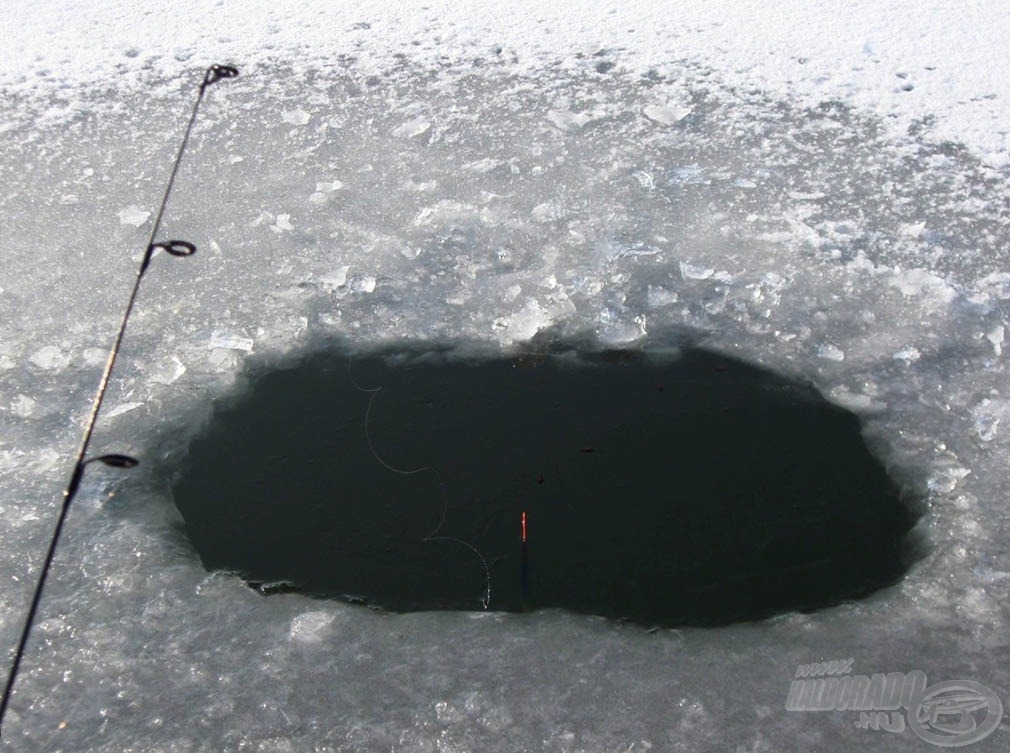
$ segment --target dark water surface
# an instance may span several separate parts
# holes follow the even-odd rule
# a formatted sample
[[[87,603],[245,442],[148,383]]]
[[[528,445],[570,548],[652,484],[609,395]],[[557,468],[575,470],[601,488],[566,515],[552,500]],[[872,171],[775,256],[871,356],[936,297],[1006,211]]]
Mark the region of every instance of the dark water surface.
[[[351,358],[339,352],[311,356],[290,368],[261,374],[246,397],[220,405],[210,426],[196,441],[173,492],[188,532],[207,569],[235,570],[263,590],[282,588],[364,601],[390,610],[467,609],[521,610],[552,606],[653,624],[715,624],[836,603],[893,582],[903,574],[902,539],[915,521],[897,486],[866,448],[855,416],[824,401],[813,389],[749,365],[701,350],[690,350],[676,358],[629,352],[556,355],[465,362],[434,353],[402,352]],[[525,512],[527,541],[520,541]]]

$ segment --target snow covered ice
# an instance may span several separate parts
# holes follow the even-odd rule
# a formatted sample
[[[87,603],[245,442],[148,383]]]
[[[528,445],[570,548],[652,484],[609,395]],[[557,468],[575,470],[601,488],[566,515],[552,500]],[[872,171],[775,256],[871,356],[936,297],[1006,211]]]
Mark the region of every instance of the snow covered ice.
[[[1004,346],[1010,296],[1009,85],[989,67],[1005,53],[1006,13],[997,2],[925,11],[905,0],[861,6],[842,22],[830,12],[787,1],[776,20],[726,4],[629,2],[613,9],[567,2],[549,9],[514,0],[495,13],[471,3],[408,5],[394,12],[360,0],[336,11],[318,2],[293,12],[257,2],[210,12],[196,2],[76,8],[13,1],[0,14],[12,36],[0,57],[0,216],[4,265],[0,278],[0,640],[11,655],[85,417],[203,71],[212,62],[235,64],[243,75],[209,89],[159,237],[192,240],[201,251],[189,260],[159,256],[146,277],[91,452],[127,452],[144,462],[131,473],[90,466],[72,511],[4,729],[4,749],[86,751],[379,751],[904,750],[923,743],[913,734],[857,729],[853,712],[787,712],[784,704],[798,664],[854,657],[853,673],[924,671],[932,682],[972,679],[1010,703],[1007,475],[1010,401]],[[916,532],[925,550],[904,580],[857,603],[721,629],[648,630],[562,612],[384,614],[289,594],[261,597],[228,574],[204,572],[185,536],[169,491],[170,475],[218,399],[241,387],[247,363],[271,364],[335,341],[361,351],[406,340],[493,354],[517,349],[537,335],[589,339],[600,347],[661,348],[690,340],[814,382],[824,395],[862,415],[867,439],[896,477],[927,500]],[[1006,750],[1007,722],[972,750]]]

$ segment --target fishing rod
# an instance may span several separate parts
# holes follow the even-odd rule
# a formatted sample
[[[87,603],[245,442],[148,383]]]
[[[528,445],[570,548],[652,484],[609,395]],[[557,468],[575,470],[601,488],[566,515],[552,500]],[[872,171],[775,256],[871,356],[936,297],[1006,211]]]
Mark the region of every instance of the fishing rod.
[[[117,333],[107,359],[91,408],[69,482],[64,491],[62,504],[42,567],[0,702],[0,735],[5,716],[58,544],[71,503],[77,493],[86,466],[95,461],[111,467],[127,469],[139,465],[138,459],[122,454],[108,454],[92,457],[86,456],[97,419],[139,290],[141,281],[156,251],[161,250],[173,256],[184,257],[194,254],[197,250],[194,244],[183,240],[155,241],[184,154],[206,90],[210,86],[220,80],[237,77],[238,71],[234,66],[214,64],[205,73],[168,181],[164,195],[154,220],[143,257]]]

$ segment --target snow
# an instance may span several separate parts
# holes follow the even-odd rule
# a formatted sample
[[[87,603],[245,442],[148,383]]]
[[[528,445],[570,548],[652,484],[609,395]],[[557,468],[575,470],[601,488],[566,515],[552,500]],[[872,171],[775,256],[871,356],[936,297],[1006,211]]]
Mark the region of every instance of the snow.
[[[0,511],[0,640],[13,647],[90,402],[204,69],[212,61],[235,64],[243,75],[209,87],[160,232],[200,247],[191,259],[158,255],[144,280],[91,452],[127,452],[143,460],[129,475],[91,463],[73,509],[2,737],[10,750],[797,750],[906,749],[917,737],[856,729],[847,714],[786,712],[784,705],[797,664],[855,657],[855,673],[923,670],[931,681],[981,681],[1007,702],[1010,572],[1005,486],[1010,450],[1005,342],[1008,310],[1010,83],[1003,73],[1010,19],[1001,2],[802,2],[574,2],[304,2],[61,3],[8,0],[1,9],[0,250]],[[219,399],[244,386],[248,365],[280,365],[304,350],[338,343],[355,353],[402,340],[456,346],[466,354],[510,352],[535,336],[661,350],[691,339],[815,383],[826,396],[862,415],[866,437],[895,475],[925,499],[916,533],[925,551],[902,582],[856,603],[726,628],[654,631],[561,612],[391,615],[292,595],[258,596],[230,574],[204,572],[182,532],[167,478]],[[1006,749],[1006,724],[974,750]]]

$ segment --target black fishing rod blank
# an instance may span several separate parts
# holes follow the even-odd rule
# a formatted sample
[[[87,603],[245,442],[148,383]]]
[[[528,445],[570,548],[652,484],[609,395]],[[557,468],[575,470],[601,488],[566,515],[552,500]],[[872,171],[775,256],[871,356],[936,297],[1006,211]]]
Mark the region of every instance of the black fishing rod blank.
[[[204,76],[179,149],[171,171],[164,195],[154,220],[143,257],[117,333],[110,351],[86,422],[83,436],[69,482],[64,490],[62,504],[24,623],[0,703],[0,735],[2,735],[2,726],[55,553],[70,506],[80,485],[85,467],[92,462],[100,462],[111,467],[128,469],[136,466],[140,462],[131,456],[120,454],[109,454],[93,457],[86,456],[97,419],[139,290],[141,281],[156,251],[161,250],[173,256],[183,257],[192,255],[197,250],[194,244],[183,240],[155,241],[184,154],[206,90],[212,84],[222,79],[235,78],[239,71],[233,66],[216,64],[209,67]]]

